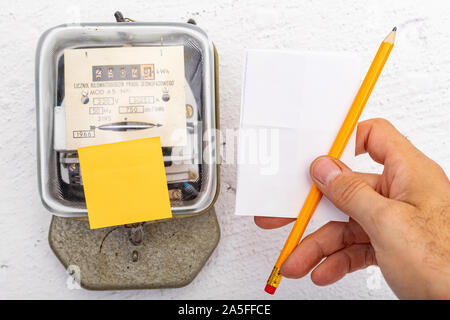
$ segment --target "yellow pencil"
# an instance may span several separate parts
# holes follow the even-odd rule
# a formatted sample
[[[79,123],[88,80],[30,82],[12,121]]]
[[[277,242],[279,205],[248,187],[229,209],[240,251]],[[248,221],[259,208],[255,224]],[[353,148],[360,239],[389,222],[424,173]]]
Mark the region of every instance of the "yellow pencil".
[[[340,158],[351,135],[365,106],[372,91],[386,62],[393,47],[397,28],[395,27],[388,35],[381,44],[377,53],[357,94],[328,154],[328,155],[336,158]],[[265,287],[265,291],[271,294],[274,294],[282,278],[280,271],[281,266],[298,244],[322,196],[322,194],[317,187],[313,185],[284,246],[269,278]]]

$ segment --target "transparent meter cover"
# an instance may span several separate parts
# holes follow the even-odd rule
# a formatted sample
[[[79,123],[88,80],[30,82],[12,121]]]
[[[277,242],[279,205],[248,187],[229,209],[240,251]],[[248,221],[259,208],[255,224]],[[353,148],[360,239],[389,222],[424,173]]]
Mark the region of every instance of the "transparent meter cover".
[[[47,31],[40,38],[36,55],[36,101],[37,117],[39,190],[43,203],[52,212],[63,217],[85,217],[87,213],[77,147],[156,136],[161,136],[164,162],[173,215],[188,215],[202,212],[212,205],[218,192],[218,179],[216,137],[215,62],[213,45],[201,29],[190,24],[178,23],[105,23],[101,24],[79,24],[58,26]],[[132,88],[137,81],[152,89]],[[163,126],[158,119],[169,125]],[[173,83],[182,85],[170,87]]]

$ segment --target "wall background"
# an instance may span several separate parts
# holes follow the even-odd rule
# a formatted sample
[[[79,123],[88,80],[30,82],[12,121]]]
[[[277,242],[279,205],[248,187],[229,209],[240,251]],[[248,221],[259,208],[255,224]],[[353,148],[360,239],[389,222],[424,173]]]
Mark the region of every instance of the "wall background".
[[[396,45],[362,118],[386,117],[417,146],[450,173],[450,25],[450,3],[445,0],[381,0],[363,1],[351,0],[307,1],[303,0],[249,1],[166,0],[162,1],[64,1],[11,1],[0,10],[0,58],[2,70],[0,80],[0,173],[0,298],[102,298],[162,299],[264,299],[270,297],[263,292],[264,284],[290,228],[271,231],[258,230],[251,218],[233,216],[236,179],[236,165],[222,165],[221,193],[216,205],[222,236],[219,245],[199,275],[189,286],[178,289],[114,292],[92,292],[84,290],[69,290],[66,285],[67,274],[48,246],[47,237],[51,216],[41,204],[38,194],[36,171],[36,136],[34,82],[34,56],[38,38],[47,29],[58,24],[81,21],[85,22],[114,21],[113,12],[120,10],[128,17],[143,21],[185,21],[192,17],[207,32],[218,48],[220,57],[221,128],[238,128],[239,120],[243,50],[247,48],[274,48],[278,49],[351,51],[359,54],[367,69],[383,37],[395,25],[399,30]],[[395,299],[376,267],[352,273],[337,284],[327,287],[316,287],[308,277],[301,280],[285,280],[276,297],[288,299]],[[380,166],[373,164],[367,156],[359,156],[355,170],[380,171]]]

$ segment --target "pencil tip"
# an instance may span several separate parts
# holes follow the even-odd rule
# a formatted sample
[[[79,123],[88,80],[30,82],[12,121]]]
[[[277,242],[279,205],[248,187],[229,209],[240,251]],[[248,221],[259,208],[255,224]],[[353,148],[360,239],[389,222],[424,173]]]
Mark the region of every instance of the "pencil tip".
[[[398,31],[397,30],[397,27],[395,27],[391,30],[394,32]]]

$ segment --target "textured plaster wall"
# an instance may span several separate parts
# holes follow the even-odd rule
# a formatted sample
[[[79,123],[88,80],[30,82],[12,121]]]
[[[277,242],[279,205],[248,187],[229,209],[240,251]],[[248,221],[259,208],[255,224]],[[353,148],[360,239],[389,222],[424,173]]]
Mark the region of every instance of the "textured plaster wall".
[[[36,171],[36,136],[34,82],[34,56],[38,38],[46,29],[59,24],[76,21],[113,21],[113,12],[119,9],[128,17],[143,21],[185,21],[192,17],[207,32],[218,48],[220,57],[221,124],[223,128],[237,128],[239,120],[243,50],[247,48],[274,48],[278,49],[352,51],[361,56],[366,71],[382,37],[395,25],[399,28],[396,46],[364,113],[362,118],[383,117],[389,119],[416,145],[450,172],[450,3],[445,0],[306,1],[302,0],[252,1],[188,1],[176,0],[154,1],[18,1],[2,0],[0,15],[0,59],[1,63],[0,84],[0,298],[127,298],[140,299],[271,298],[263,292],[264,284],[288,232],[288,228],[272,231],[264,231],[257,228],[251,218],[233,216],[236,181],[236,165],[222,165],[221,192],[216,207],[222,232],[220,243],[199,275],[189,286],[180,289],[110,292],[92,292],[84,290],[69,290],[66,285],[67,274],[49,248],[47,237],[51,216],[41,204],[38,194]],[[335,285],[317,288],[308,277],[301,280],[284,280],[276,298],[305,299],[390,299],[395,297],[382,279],[377,268],[373,267],[350,275]],[[356,170],[381,171],[366,156],[358,157]]]

